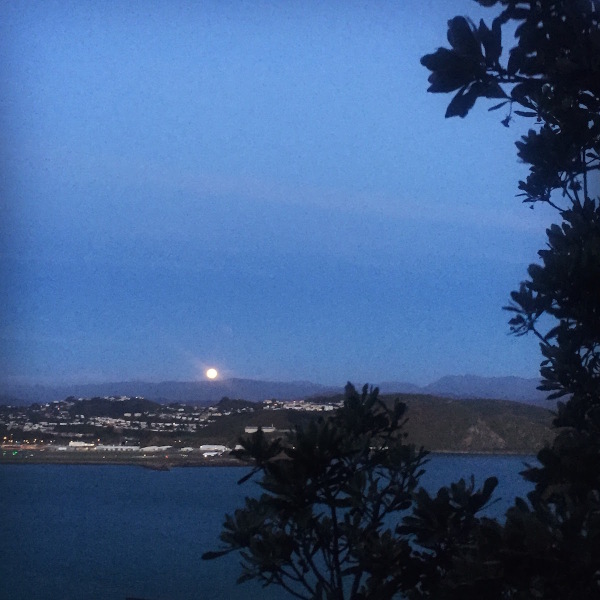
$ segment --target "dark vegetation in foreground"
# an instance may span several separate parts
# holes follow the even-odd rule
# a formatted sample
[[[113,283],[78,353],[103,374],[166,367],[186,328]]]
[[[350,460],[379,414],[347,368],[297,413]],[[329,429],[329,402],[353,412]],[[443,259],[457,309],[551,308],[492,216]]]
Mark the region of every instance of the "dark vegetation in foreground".
[[[502,522],[478,514],[491,499],[498,480],[492,476],[479,486],[461,480],[431,495],[417,486],[427,454],[404,437],[407,406],[399,401],[391,407],[380,401],[376,390],[363,389],[360,394],[349,383],[344,404],[335,415],[312,422],[281,439],[269,440],[259,432],[244,441],[244,453],[252,459],[262,494],[226,517],[221,535],[222,549],[204,554],[206,560],[239,551],[242,561],[241,582],[250,579],[280,586],[295,598],[337,600],[382,600],[395,598],[449,600],[479,599],[496,600],[576,600],[600,598],[600,285],[600,198],[594,197],[600,178],[600,6],[599,0],[476,0],[483,6],[499,5],[500,11],[490,26],[457,16],[448,22],[448,47],[422,57],[422,64],[431,71],[429,92],[454,94],[445,115],[465,117],[479,99],[497,99],[491,110],[504,110],[503,126],[509,127],[514,115],[531,120],[531,130],[517,142],[518,157],[530,168],[526,179],[518,183],[521,196],[531,207],[540,202],[555,208],[559,221],[547,228],[547,246],[538,252],[540,264],[529,265],[528,277],[512,295],[510,329],[517,335],[533,334],[540,341],[542,385],[550,399],[562,399],[553,423],[557,437],[537,452],[539,466],[527,468],[522,475],[536,486],[526,499],[517,498]],[[516,42],[505,61],[501,39],[508,23],[516,29]]]

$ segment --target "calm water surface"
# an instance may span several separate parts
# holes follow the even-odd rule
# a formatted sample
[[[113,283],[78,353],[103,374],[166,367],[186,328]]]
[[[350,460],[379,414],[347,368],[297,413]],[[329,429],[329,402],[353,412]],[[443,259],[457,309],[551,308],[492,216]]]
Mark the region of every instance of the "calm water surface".
[[[205,550],[216,549],[224,514],[241,505],[244,497],[254,492],[251,484],[236,485],[245,470],[224,467],[179,469],[163,472],[120,466],[0,465],[0,599],[15,600],[125,600],[127,596],[152,600],[187,600],[207,598],[212,600],[259,599],[272,600],[283,597],[277,588],[264,589],[250,582],[236,587],[235,580],[239,574],[238,559],[232,556],[207,562],[199,558]],[[531,487],[518,476],[524,462],[532,462],[534,457],[518,457],[437,455],[432,457],[421,483],[430,490],[474,473],[477,485],[493,473],[501,479],[497,495],[502,499],[487,510],[493,516],[501,516],[517,494],[524,496]]]

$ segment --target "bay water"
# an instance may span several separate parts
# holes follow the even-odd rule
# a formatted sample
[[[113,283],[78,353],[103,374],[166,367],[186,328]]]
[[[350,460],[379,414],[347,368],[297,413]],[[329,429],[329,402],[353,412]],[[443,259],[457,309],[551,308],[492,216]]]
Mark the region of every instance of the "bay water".
[[[218,538],[224,515],[243,505],[243,497],[257,493],[255,484],[236,485],[246,470],[232,467],[185,468],[162,472],[127,466],[1,465],[0,470],[0,600],[124,600],[131,597],[152,600],[255,600],[273,600],[287,596],[277,587],[264,588],[254,582],[235,585],[240,571],[238,556],[233,555],[210,561],[200,560],[203,552],[220,548]],[[500,499],[486,510],[488,515],[501,517],[517,495],[524,496],[532,487],[518,475],[526,463],[536,462],[534,457],[507,456],[432,455],[420,483],[432,492],[441,486],[473,474],[478,487],[490,475],[498,476],[500,483],[495,496]]]

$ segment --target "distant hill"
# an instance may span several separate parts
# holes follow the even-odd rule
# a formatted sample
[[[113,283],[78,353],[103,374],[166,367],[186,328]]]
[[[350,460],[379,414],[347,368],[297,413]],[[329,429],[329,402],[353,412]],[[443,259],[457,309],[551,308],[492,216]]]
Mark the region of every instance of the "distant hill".
[[[490,453],[510,453],[533,454],[557,434],[552,428],[552,415],[550,409],[515,401],[479,398],[466,399],[423,394],[420,390],[416,393],[389,393],[381,395],[383,400],[390,402],[398,398],[408,406],[406,430],[408,441],[433,451],[443,452]],[[194,442],[235,445],[247,426],[275,427],[275,435],[327,413],[286,409],[284,403],[257,403],[222,394],[223,388],[218,386],[216,395],[222,399],[210,403],[218,408],[206,425],[198,432],[191,434],[154,433],[158,445],[169,442],[169,435],[183,436]],[[55,409],[59,411],[67,409],[71,416],[102,416],[120,418],[127,414],[170,411],[178,411],[177,403],[170,410],[152,400],[140,397],[110,400],[93,394],[90,399],[76,400],[72,394],[66,397],[62,388],[61,395],[70,402]],[[302,384],[263,388],[258,385],[236,387],[236,381],[228,390],[249,390],[257,393],[261,389],[268,389],[267,398],[274,396],[271,392],[278,389],[294,394],[315,390],[313,386]],[[337,394],[314,394],[312,398],[335,403],[344,397],[340,388]],[[159,387],[160,393],[169,388]],[[6,415],[12,410],[4,408]],[[251,382],[255,385],[268,382]]]
[[[94,384],[80,384],[57,386],[23,385],[1,386],[0,392],[7,400],[4,404],[17,404],[45,403],[64,399],[71,396],[78,398],[86,398],[112,396],[138,396],[161,403],[178,402],[190,404],[214,404],[224,397],[254,401],[270,399],[289,400],[340,392],[341,387],[330,387],[308,382],[276,382],[233,378],[224,380],[212,381],[188,382],[170,381],[157,383],[132,381]]]
[[[507,452],[514,453],[533,454],[546,444],[552,441],[557,432],[551,428],[552,416],[549,410],[534,406],[512,401],[483,399],[477,401],[410,394],[400,397],[408,406],[406,431],[408,432],[408,441],[432,451],[502,453]]]
[[[413,384],[402,382],[384,382],[379,386],[382,393],[411,393],[428,394],[445,397],[469,399],[490,399],[509,400],[547,408],[553,408],[553,404],[545,399],[547,394],[537,389],[540,383],[538,378],[523,378],[510,376],[504,377],[485,377],[469,375],[462,376],[445,376],[426,386],[417,386]]]
[[[551,425],[552,416],[549,410],[513,401],[481,399],[475,401],[418,394],[390,394],[382,396],[382,400],[392,402],[396,397],[408,405],[407,420],[404,430],[408,435],[407,441],[435,452],[534,454],[547,443],[551,442],[556,434]],[[203,443],[222,443],[233,445],[237,443],[246,426],[273,426],[278,430],[274,435],[281,435],[281,431],[291,429],[296,425],[305,424],[311,419],[316,418],[322,414],[292,410],[269,410],[263,407],[251,413],[236,413],[237,403],[226,402],[218,404],[221,409],[227,407],[235,410],[229,415],[216,419],[202,430]],[[329,399],[340,400],[343,396],[339,394]]]
[[[427,393],[464,398],[478,398],[503,399],[516,401],[548,407],[550,403],[546,400],[547,394],[537,389],[540,383],[539,379],[528,379],[516,377],[482,377],[470,375],[463,376],[446,376],[425,387]]]
[[[408,394],[413,393],[422,393],[423,388],[415,384],[408,382],[399,382],[390,381],[377,384],[382,394],[404,393]]]
[[[234,378],[225,380],[192,382],[170,381],[156,383],[136,381],[56,386],[26,385],[0,385],[0,404],[30,404],[34,402],[45,403],[70,397],[85,398],[111,396],[140,396],[160,403],[179,402],[190,404],[214,404],[224,397],[256,402],[268,399],[290,400],[341,393],[343,386],[325,386],[305,381],[295,382],[281,382]],[[509,400],[549,408],[554,407],[545,398],[545,394],[536,389],[540,380],[515,377],[485,377],[465,375],[461,376],[446,376],[426,386],[420,386],[407,382],[382,382],[379,386],[381,393],[388,394],[398,393],[419,394],[468,399],[490,399]],[[359,387],[363,383],[353,382]]]
[[[130,398],[120,401],[115,401],[108,399],[96,397],[75,402],[69,409],[70,415],[82,415],[87,418],[94,416],[117,418],[122,418],[127,413],[139,413],[156,411],[161,408],[161,404],[142,398]]]

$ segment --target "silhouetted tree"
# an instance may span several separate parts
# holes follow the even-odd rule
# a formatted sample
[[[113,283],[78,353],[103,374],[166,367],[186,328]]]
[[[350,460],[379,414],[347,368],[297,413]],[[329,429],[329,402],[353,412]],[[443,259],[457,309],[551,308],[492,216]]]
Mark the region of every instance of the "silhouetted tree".
[[[358,599],[382,600],[393,597],[399,589],[412,587],[418,582],[418,573],[412,570],[410,537],[398,535],[394,528],[401,514],[408,512],[427,453],[406,443],[402,431],[406,406],[398,401],[390,408],[378,398],[378,390],[365,386],[360,394],[348,383],[343,406],[333,416],[321,417],[304,427],[298,427],[285,438],[268,442],[261,430],[242,440],[243,454],[253,460],[254,468],[241,482],[260,474],[259,484],[264,493],[258,498],[247,498],[245,506],[226,518],[221,538],[225,546],[222,551],[205,553],[204,558],[215,558],[239,550],[243,559],[243,572],[238,582],[256,578],[265,585],[277,584],[297,598]]]
[[[480,489],[462,480],[432,494],[417,488],[426,452],[405,444],[401,432],[406,407],[398,402],[391,410],[379,401],[376,389],[359,394],[349,384],[344,405],[336,414],[295,430],[287,439],[268,442],[260,431],[243,444],[255,466],[247,478],[260,474],[263,494],[227,518],[221,536],[224,549],[203,555],[209,559],[231,552],[241,552],[244,570],[240,580],[257,579],[265,585],[278,584],[297,598],[355,599],[395,597],[445,599],[576,599],[600,597],[600,201],[591,197],[600,169],[600,0],[476,0],[483,6],[497,6],[500,10],[490,26],[457,16],[448,22],[448,47],[422,57],[422,63],[431,71],[429,92],[455,92],[445,115],[465,117],[480,97],[500,100],[489,110],[507,110],[501,122],[507,127],[516,116],[533,120],[531,130],[517,142],[517,156],[529,166],[529,176],[518,184],[526,203],[544,202],[557,209],[560,222],[548,228],[548,247],[539,252],[541,264],[529,266],[529,277],[512,296],[510,329],[517,335],[532,333],[540,339],[542,387],[554,399],[564,396],[554,423],[561,430],[554,443],[537,454],[540,466],[528,468],[523,475],[536,486],[526,500],[517,499],[502,523],[478,514],[491,500],[497,480],[491,476]],[[505,55],[501,37],[507,25],[516,27],[516,45]]]
[[[456,92],[447,109],[446,116],[466,117],[478,98],[501,99],[489,111],[504,108],[508,111],[501,123],[508,127],[515,114],[535,122],[531,130],[516,144],[519,158],[529,166],[529,176],[518,184],[527,203],[541,201],[553,204],[553,192],[559,190],[574,202],[588,194],[587,186],[589,173],[600,170],[599,144],[600,128],[600,61],[599,6],[598,0],[475,0],[483,6],[499,5],[503,8],[490,27],[482,20],[476,25],[466,17],[458,16],[448,22],[448,38],[451,48],[440,48],[434,53],[424,56],[420,62],[431,71],[428,91],[436,93]],[[515,35],[518,43],[503,57],[502,29],[510,21],[516,26]]]
[[[600,198],[591,198],[592,189],[598,189],[600,164],[600,3],[596,0],[478,0],[484,6],[500,5],[502,9],[489,28],[482,20],[478,26],[461,16],[448,22],[448,38],[451,48],[441,48],[421,60],[431,72],[429,92],[456,92],[445,115],[465,117],[480,97],[503,99],[489,110],[507,107],[508,113],[501,123],[508,127],[514,115],[535,119],[533,128],[516,143],[518,157],[529,166],[529,176],[518,184],[526,203],[544,202],[556,208],[561,221],[547,229],[548,246],[538,253],[542,263],[529,266],[528,277],[512,295],[510,329],[517,335],[532,333],[538,337],[543,357],[541,389],[550,392],[549,399],[566,398],[559,406],[554,424],[561,429],[553,445],[538,452],[539,467],[530,467],[522,474],[535,485],[526,502],[519,498],[507,513],[505,525],[484,519],[471,519],[462,535],[466,540],[453,547],[451,559],[446,561],[447,552],[425,542],[420,532],[446,510],[455,519],[457,514],[446,490],[439,490],[437,506],[427,494],[418,499],[414,516],[407,519],[403,532],[414,532],[424,551],[416,551],[422,561],[422,580],[412,593],[412,597],[455,598],[476,597],[485,588],[485,598],[600,598]],[[516,24],[516,43],[503,63],[502,28],[509,22]]]

